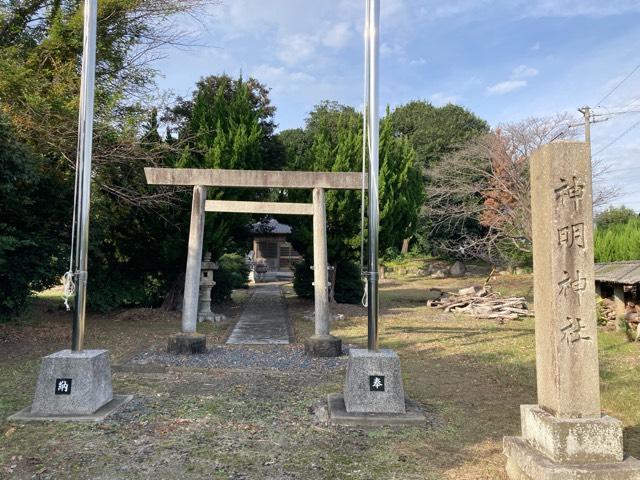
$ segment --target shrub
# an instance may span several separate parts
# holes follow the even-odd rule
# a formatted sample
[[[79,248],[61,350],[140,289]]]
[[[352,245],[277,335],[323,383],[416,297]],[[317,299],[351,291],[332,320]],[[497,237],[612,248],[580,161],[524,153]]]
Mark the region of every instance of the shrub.
[[[595,233],[595,258],[596,262],[612,262],[617,261],[640,260],[640,219],[634,218],[622,224],[611,224],[607,227],[597,229]]]
[[[250,269],[245,260],[241,255],[235,254],[223,254],[218,261],[218,270],[214,272],[214,279],[216,283],[213,289],[212,296],[213,303],[219,303],[230,299],[233,289],[243,288],[247,287],[249,273]]]
[[[607,228],[613,225],[624,224],[633,219],[638,217],[638,214],[633,210],[623,206],[621,207],[611,207],[597,214],[595,218],[595,222],[598,228]]]
[[[293,287],[296,295],[302,298],[314,298],[314,291],[312,283],[313,281],[313,272],[310,267],[310,265],[305,261],[295,264]]]
[[[361,301],[363,294],[363,283],[361,278],[359,265],[355,262],[343,262],[337,266],[336,275],[336,286],[334,294],[334,299],[339,303],[345,303],[356,304]],[[310,267],[306,262],[301,262],[296,265],[295,270],[293,285],[295,293],[300,297],[305,298],[314,298],[313,276],[313,272]]]
[[[353,262],[346,262],[338,266],[336,273],[336,289],[334,293],[335,300],[339,303],[357,304],[361,302],[364,291],[364,284],[362,280],[359,263]]]
[[[0,319],[6,319],[20,313],[26,306],[32,291],[42,290],[55,284],[63,270],[65,237],[67,233],[68,205],[65,200],[73,195],[64,185],[64,177],[57,171],[46,171],[52,161],[34,153],[26,146],[17,140],[10,124],[0,114]]]

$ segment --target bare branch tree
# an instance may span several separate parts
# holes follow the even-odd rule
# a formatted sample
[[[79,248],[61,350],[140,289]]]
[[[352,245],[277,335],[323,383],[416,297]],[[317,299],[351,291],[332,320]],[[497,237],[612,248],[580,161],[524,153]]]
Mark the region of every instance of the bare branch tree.
[[[432,166],[428,171],[429,185],[427,189],[427,202],[423,213],[429,220],[433,238],[442,237],[442,232],[448,232],[436,247],[461,257],[482,259],[491,263],[502,263],[516,256],[528,255],[531,250],[531,216],[529,162],[531,154],[543,145],[560,138],[565,140],[575,138],[577,131],[570,123],[567,115],[558,115],[550,118],[529,118],[517,123],[504,124],[488,134],[476,137]],[[615,191],[598,188],[594,195],[594,205],[601,205],[609,200]],[[594,178],[598,179],[604,173],[601,164],[595,163],[594,168]]]

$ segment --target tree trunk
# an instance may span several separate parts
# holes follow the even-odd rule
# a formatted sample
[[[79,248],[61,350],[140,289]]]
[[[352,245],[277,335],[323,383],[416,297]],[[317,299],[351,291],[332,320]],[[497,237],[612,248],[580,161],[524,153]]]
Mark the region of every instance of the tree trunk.
[[[403,240],[401,251],[402,254],[407,254],[409,251],[409,246],[410,238],[407,238]]]
[[[182,311],[182,305],[184,292],[185,274],[181,273],[176,279],[171,287],[165,296],[162,304],[162,308],[169,311]]]
[[[334,296],[336,280],[337,267],[335,264],[332,269],[331,274],[330,282],[331,284],[329,290],[329,302],[332,303],[336,303]]]

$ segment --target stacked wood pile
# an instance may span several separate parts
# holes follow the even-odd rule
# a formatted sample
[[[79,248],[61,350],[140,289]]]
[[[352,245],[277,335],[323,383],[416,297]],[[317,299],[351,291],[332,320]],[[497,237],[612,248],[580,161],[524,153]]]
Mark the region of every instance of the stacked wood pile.
[[[617,315],[614,300],[610,298],[605,298],[601,300],[601,319],[606,320],[607,327],[611,329],[616,329],[618,325]],[[628,301],[626,302],[624,319],[632,331],[640,333],[640,305],[638,305],[633,301]],[[637,334],[635,339],[638,340],[638,336]]]
[[[603,298],[600,303],[601,308],[600,319],[603,325],[606,320],[606,324],[609,328],[609,326],[613,329],[615,328],[617,321],[617,317],[614,300],[610,298]]]
[[[446,312],[460,313],[473,316],[479,319],[495,319],[500,321],[513,320],[523,317],[534,316],[533,311],[529,310],[525,297],[515,297],[503,298],[498,292],[492,292],[489,286],[482,287],[478,286],[474,286],[468,288],[462,289],[455,293],[440,292],[440,295],[435,298],[427,301],[427,306],[444,310]]]

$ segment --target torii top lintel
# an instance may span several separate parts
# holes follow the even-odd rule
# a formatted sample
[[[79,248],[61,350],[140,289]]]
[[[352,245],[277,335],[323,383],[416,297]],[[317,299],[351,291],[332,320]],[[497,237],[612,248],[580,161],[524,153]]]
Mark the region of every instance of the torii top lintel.
[[[259,188],[308,189],[318,188],[329,189],[362,189],[362,172],[320,172],[286,171],[236,170],[214,169],[151,168],[145,168],[147,183],[151,185],[165,185],[226,187]]]

